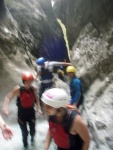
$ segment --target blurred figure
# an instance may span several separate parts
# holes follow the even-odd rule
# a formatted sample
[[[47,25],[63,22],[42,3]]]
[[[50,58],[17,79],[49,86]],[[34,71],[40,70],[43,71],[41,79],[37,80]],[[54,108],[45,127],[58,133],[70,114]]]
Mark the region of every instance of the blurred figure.
[[[67,108],[66,107],[69,101],[69,96],[63,89],[57,88],[53,88],[46,91],[42,94],[42,98],[41,98],[44,104],[45,111],[47,116],[49,117],[48,122],[49,120],[49,128],[47,134],[45,143],[44,148],[44,150],[49,150],[49,146],[51,142],[52,139],[54,139],[54,141],[58,148],[56,149],[59,150],[88,150],[90,141],[90,138],[88,129],[82,117],[73,109],[75,107],[72,107],[72,110]]]
[[[1,116],[0,117],[0,127],[2,131],[2,134],[5,140],[8,140],[12,138],[13,134],[13,132],[10,128],[5,122]]]
[[[57,70],[58,78],[62,80],[63,82],[65,80],[63,68],[63,66],[60,66]]]
[[[37,68],[37,75],[40,77],[41,83],[39,90],[39,98],[41,103],[41,97],[43,92],[47,89],[51,88],[53,86],[54,82],[53,74],[53,70],[55,66],[60,66],[60,65],[64,66],[68,66],[72,64],[70,63],[64,62],[50,61],[46,61],[45,58],[41,57],[36,60]]]
[[[34,104],[36,104],[38,109],[38,112],[41,116],[42,114],[42,112],[40,107],[40,103],[37,96],[37,88],[33,86],[32,87],[32,83],[34,79],[34,78],[33,74],[29,72],[26,72],[22,74],[23,87],[18,85],[13,88],[12,91],[10,91],[8,95],[7,94],[4,100],[3,111],[3,112],[6,116],[9,115],[9,111],[8,106],[9,108],[9,103],[16,95],[17,99],[18,115],[18,122],[20,126],[22,134],[24,147],[28,148],[28,140],[27,142],[28,132],[29,134],[27,127],[27,123],[29,126],[31,138],[31,142],[33,145],[35,133],[35,113]]]
[[[76,106],[74,107],[79,107],[80,103],[82,103],[83,99],[81,98],[83,98],[82,91],[82,87],[80,79],[76,77],[76,68],[73,66],[68,66],[66,69],[66,71],[68,75],[68,76],[71,80],[70,84],[71,98],[72,98],[70,102],[70,104]]]

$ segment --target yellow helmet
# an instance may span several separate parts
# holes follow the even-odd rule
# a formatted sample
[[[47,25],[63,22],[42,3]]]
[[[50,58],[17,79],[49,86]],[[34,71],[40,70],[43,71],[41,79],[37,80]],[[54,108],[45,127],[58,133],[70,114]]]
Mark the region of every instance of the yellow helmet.
[[[73,66],[69,66],[66,68],[66,72],[69,73],[71,72],[76,73],[76,68]]]

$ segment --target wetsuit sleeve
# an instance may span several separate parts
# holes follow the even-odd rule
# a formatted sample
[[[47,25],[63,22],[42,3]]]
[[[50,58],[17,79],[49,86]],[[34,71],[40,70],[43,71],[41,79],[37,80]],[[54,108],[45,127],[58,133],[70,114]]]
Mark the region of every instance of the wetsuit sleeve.
[[[79,101],[81,94],[81,84],[79,80],[77,79],[78,80],[74,80],[73,83],[73,91],[72,98],[70,102],[70,104],[76,103],[76,105]]]

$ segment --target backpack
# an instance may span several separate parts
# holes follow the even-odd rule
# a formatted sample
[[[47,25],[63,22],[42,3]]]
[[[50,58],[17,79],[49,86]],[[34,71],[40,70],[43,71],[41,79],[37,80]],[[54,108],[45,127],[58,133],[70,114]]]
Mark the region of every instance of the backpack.
[[[33,86],[31,86],[29,91],[27,92],[24,87],[25,86],[20,86],[20,97],[17,97],[17,99],[16,103],[19,109],[20,108],[30,108],[34,106],[35,99],[34,90]]]

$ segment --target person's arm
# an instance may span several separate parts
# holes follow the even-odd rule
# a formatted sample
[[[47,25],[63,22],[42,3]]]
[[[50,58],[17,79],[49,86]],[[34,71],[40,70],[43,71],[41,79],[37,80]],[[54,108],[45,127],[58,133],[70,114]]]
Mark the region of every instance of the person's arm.
[[[40,73],[37,69],[37,77],[41,75],[41,71]]]
[[[66,66],[71,66],[72,64],[71,63],[63,62],[51,61],[53,62],[49,62],[50,65],[55,66],[61,66],[59,65]]]
[[[90,141],[90,138],[88,129],[85,123],[80,115],[77,115],[74,120],[74,124],[73,122],[74,128],[77,133],[81,138],[83,141],[82,150],[88,150]]]
[[[4,115],[8,116],[9,112],[9,104],[11,100],[12,100],[14,96],[18,96],[19,94],[19,88],[21,87],[17,86],[13,88],[12,91],[9,92],[5,97],[3,101],[3,107],[2,111]]]
[[[51,142],[52,138],[50,134],[49,129],[48,130],[46,137],[45,143],[44,146],[44,150],[48,150]]]
[[[72,98],[70,102],[70,104],[76,107],[77,107],[77,103],[79,102],[81,94],[81,84],[79,80],[78,79],[74,81],[73,86],[73,94]]]
[[[41,106],[40,107],[40,102],[37,95],[37,89],[38,88],[34,87],[34,92],[36,103],[39,115],[42,115]]]
[[[2,131],[2,134],[5,140],[11,139],[13,135],[13,133],[9,126],[7,125],[1,116],[0,117],[0,127]]]
[[[39,66],[37,66],[37,76],[40,76],[41,74],[41,67]]]
[[[64,62],[60,62],[59,61],[60,65],[65,66],[72,66],[72,64],[70,63]]]

